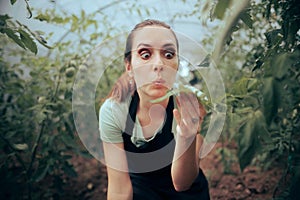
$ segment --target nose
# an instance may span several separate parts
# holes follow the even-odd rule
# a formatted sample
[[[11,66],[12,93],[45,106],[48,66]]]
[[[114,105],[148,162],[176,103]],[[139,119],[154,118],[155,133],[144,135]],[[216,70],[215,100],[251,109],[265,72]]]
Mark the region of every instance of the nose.
[[[154,72],[159,72],[163,71],[163,66],[161,63],[160,65],[154,64],[153,67]]]
[[[156,55],[153,61],[153,69],[155,72],[159,72],[163,70],[163,63],[162,59],[160,55]]]

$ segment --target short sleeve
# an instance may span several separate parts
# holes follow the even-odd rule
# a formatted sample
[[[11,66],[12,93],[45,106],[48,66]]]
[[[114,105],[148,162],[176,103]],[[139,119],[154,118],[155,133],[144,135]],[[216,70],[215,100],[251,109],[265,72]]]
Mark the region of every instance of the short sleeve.
[[[126,116],[127,115],[121,107],[119,103],[111,99],[107,99],[103,104],[100,109],[99,114],[99,123],[100,137],[102,141],[112,143],[118,143],[123,142],[122,133],[124,122],[124,116]]]

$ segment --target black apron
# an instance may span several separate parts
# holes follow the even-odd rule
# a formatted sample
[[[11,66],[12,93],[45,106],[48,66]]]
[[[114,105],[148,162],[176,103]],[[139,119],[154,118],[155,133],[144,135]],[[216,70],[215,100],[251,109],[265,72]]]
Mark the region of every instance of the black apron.
[[[139,103],[139,97],[137,92],[135,92],[129,107],[129,113],[127,117],[126,126],[125,130],[122,135],[124,142],[124,149],[126,150],[129,173],[133,188],[133,199],[138,200],[206,200],[210,199],[208,187],[208,183],[201,169],[199,169],[199,174],[198,176],[188,191],[178,192],[176,191],[173,185],[171,175],[171,166],[174,153],[175,143],[174,136],[172,132],[173,112],[174,106],[173,97],[170,97],[168,105],[166,109],[166,120],[161,132],[156,135],[154,139],[146,143],[139,147],[136,147],[131,141],[131,136],[136,118],[137,107]],[[183,175],[186,172],[182,171]]]

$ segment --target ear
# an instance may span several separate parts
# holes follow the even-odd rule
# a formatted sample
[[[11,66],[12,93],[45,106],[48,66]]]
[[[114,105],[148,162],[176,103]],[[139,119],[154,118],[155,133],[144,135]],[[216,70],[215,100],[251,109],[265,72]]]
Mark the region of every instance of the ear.
[[[132,67],[129,61],[126,60],[125,63],[125,67],[126,71],[130,77],[133,77],[133,74]]]
[[[131,65],[129,61],[125,60],[125,68],[127,72],[133,71],[132,70],[132,69]]]

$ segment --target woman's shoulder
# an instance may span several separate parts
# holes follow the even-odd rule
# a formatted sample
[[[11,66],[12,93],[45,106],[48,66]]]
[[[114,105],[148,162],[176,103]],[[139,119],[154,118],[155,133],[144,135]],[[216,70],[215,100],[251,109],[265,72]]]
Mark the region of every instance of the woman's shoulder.
[[[120,102],[112,98],[107,98],[103,103],[100,108],[100,115],[105,113],[106,114],[115,114],[119,113],[119,114],[123,113],[124,114],[128,112],[128,109],[131,97],[126,99],[124,100],[126,101]]]
[[[119,102],[111,98],[107,98],[103,103],[100,108],[99,115],[99,126],[101,137],[104,141],[108,141],[121,142],[122,140],[120,133],[125,129],[126,120],[128,113],[128,100],[121,102]]]

